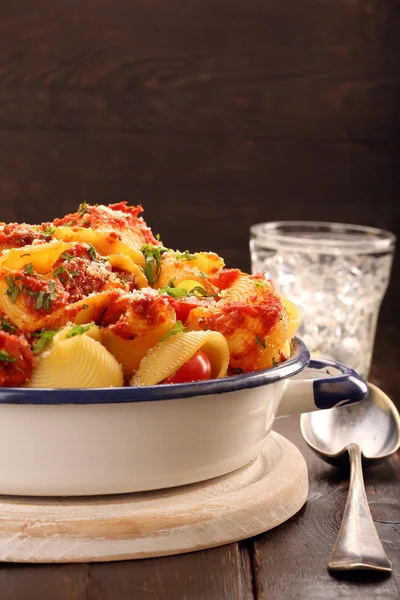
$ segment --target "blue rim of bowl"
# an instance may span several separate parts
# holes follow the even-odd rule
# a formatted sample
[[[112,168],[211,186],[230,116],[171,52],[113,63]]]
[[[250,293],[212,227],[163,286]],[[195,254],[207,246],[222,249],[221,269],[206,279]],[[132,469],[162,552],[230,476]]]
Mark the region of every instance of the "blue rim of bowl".
[[[267,385],[295,375],[304,369],[310,362],[309,350],[301,340],[294,338],[294,353],[290,359],[274,367],[260,371],[204,381],[179,384],[161,384],[154,386],[109,388],[54,388],[50,389],[30,388],[0,388],[0,404],[25,404],[48,405],[77,404],[81,405],[92,404],[107,404],[169,400],[206,395],[227,393]]]

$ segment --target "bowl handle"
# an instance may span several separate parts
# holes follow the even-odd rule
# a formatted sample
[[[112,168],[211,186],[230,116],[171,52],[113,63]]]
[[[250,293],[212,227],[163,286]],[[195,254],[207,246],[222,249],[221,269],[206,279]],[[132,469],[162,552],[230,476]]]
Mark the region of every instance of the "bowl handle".
[[[368,389],[366,381],[353,370],[338,362],[320,359],[310,361],[309,366],[296,376],[290,379],[278,407],[277,417],[285,416],[296,413],[310,412],[315,410],[328,409],[353,403],[360,401],[368,395]]]

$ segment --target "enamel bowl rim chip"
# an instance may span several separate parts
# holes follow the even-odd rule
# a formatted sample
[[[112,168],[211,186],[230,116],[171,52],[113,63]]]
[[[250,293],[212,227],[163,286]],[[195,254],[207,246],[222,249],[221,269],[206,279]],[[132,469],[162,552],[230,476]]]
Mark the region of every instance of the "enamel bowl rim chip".
[[[294,350],[290,359],[274,367],[259,371],[203,381],[178,384],[161,384],[154,386],[109,388],[53,388],[49,389],[31,388],[0,388],[0,404],[90,404],[142,402],[178,399],[214,394],[222,394],[267,385],[293,376],[300,372],[309,364],[310,356],[308,349],[300,339],[294,338],[293,342]]]

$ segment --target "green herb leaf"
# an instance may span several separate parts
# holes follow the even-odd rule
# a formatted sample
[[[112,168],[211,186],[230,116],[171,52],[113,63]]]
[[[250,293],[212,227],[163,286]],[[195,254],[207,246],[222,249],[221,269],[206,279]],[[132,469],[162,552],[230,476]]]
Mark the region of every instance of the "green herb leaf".
[[[188,250],[186,250],[182,253],[177,253],[176,255],[176,259],[179,260],[194,260],[198,257],[197,256],[196,254],[190,254]]]
[[[44,235],[53,235],[56,230],[56,227],[54,226],[50,226],[48,227],[47,227],[44,233],[46,234]]]
[[[94,322],[93,320],[92,322],[86,325],[76,325],[71,328],[67,333],[65,337],[68,339],[74,337],[78,335],[81,335],[85,333],[96,324]]]
[[[77,212],[77,213],[79,216],[83,216],[84,214],[89,212],[87,203],[86,202],[79,204],[79,208]]]
[[[33,274],[33,263],[30,263],[26,265],[24,269],[24,274],[31,275]]]
[[[60,255],[60,258],[65,261],[69,261],[75,259],[76,257],[72,254],[67,251],[66,251]]]
[[[159,242],[160,240],[160,235],[158,232],[155,236],[155,237]]]
[[[42,290],[37,294],[37,299],[35,305],[36,310],[40,310],[42,307],[44,303],[46,293]]]
[[[61,266],[60,267],[56,269],[52,274],[60,279],[60,276],[64,274],[67,276],[68,282],[71,277],[71,275],[67,269],[65,267]]]
[[[7,363],[11,363],[16,362],[16,358],[13,357],[9,355],[6,351],[2,350],[0,350],[0,361]]]
[[[266,342],[264,338],[262,338],[258,335],[256,335],[256,344],[262,346],[265,350],[266,346]]]
[[[73,277],[76,277],[80,275],[80,271],[76,270],[72,270],[70,275]]]
[[[266,284],[264,282],[260,281],[256,281],[254,282],[257,287],[262,288],[266,287]]]
[[[279,363],[280,362],[276,360],[275,357],[272,357],[272,364],[273,366],[277,366]]]
[[[39,296],[39,292],[36,292],[30,289],[28,286],[22,285],[21,290],[22,293],[27,295],[31,297],[35,297],[35,298]]]
[[[7,284],[8,288],[6,292],[10,299],[13,304],[15,303],[19,295],[20,291],[19,287],[15,284],[12,274],[9,274],[6,278],[5,276],[5,281]]]
[[[187,296],[188,294],[187,290],[183,288],[166,286],[162,288],[160,288],[159,292],[160,294],[165,293],[174,298],[183,297]]]
[[[143,253],[145,260],[145,273],[147,280],[148,278],[149,283],[153,283],[157,281],[161,273],[161,255],[168,250],[162,246],[155,246],[152,244],[146,244],[141,247],[141,252]]]
[[[199,271],[201,276],[204,278],[208,278],[208,275],[202,271],[201,270]]]
[[[4,317],[0,316],[0,329],[7,332],[11,334],[15,334],[17,330],[17,328],[7,321]]]
[[[189,295],[193,295],[197,297],[207,297],[211,295],[202,287],[200,286],[196,286],[190,290]]]
[[[186,332],[189,330],[183,326],[182,322],[178,320],[177,322],[176,320],[175,326],[163,336],[160,340],[160,341],[164,341],[168,339],[170,337],[179,333]]]
[[[97,259],[96,251],[93,245],[91,244],[89,244],[88,252],[90,257],[92,261],[96,261]]]
[[[83,304],[82,307],[84,309],[86,309],[90,306],[87,304]]]
[[[20,255],[21,258],[26,256],[30,256],[30,253],[24,253],[26,254]]]
[[[58,333],[59,329],[53,330],[48,330],[42,329],[40,332],[32,334],[39,338],[35,343],[33,350],[35,354],[39,353],[52,339]]]

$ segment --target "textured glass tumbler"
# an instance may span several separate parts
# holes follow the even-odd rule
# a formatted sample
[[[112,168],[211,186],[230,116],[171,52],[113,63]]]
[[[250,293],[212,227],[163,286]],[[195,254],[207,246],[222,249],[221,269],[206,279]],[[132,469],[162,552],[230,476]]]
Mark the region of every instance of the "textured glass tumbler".
[[[275,283],[278,291],[294,302],[301,311],[302,321],[298,334],[307,345],[312,355],[338,360],[357,370],[362,376],[367,377],[370,367],[379,310],[389,281],[396,239],[392,233],[374,228],[336,223],[289,221],[254,224],[250,230],[250,243],[252,272],[265,272]]]

